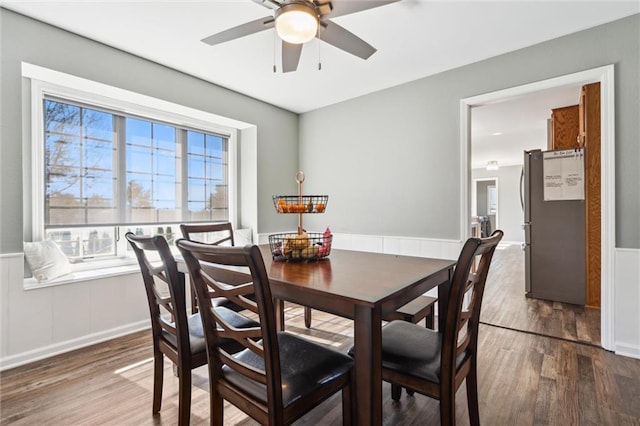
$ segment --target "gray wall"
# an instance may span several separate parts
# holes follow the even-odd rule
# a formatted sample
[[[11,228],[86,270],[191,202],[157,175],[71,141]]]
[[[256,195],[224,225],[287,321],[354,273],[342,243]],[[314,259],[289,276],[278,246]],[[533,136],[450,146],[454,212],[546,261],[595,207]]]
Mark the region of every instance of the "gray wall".
[[[335,232],[460,239],[459,129],[460,99],[615,63],[616,197],[616,247],[640,248],[640,192],[637,187],[640,180],[639,81],[640,47],[639,14],[624,19],[480,62],[304,114],[300,118],[300,165],[308,177],[307,187],[330,196],[327,212],[307,220],[309,228],[321,229],[329,223]]]
[[[26,62],[223,116],[257,125],[258,163],[257,179],[258,232],[271,232],[290,229],[291,225],[287,218],[276,215],[270,195],[296,190],[293,176],[297,170],[298,152],[298,115],[115,49],[0,8],[0,35],[2,60],[0,68],[0,253],[22,252],[23,235],[23,163],[31,161],[22,155],[23,143],[29,143],[23,133],[23,126],[28,129],[28,122],[22,122],[22,96],[21,61]]]

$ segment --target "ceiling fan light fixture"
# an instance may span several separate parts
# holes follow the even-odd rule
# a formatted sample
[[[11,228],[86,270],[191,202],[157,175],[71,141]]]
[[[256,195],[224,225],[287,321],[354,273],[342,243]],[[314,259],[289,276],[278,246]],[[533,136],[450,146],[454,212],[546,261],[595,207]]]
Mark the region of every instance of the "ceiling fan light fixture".
[[[319,22],[317,14],[313,5],[306,1],[300,1],[298,2],[292,2],[283,4],[277,11],[275,17],[275,25],[278,36],[283,40],[289,43],[296,44],[303,44],[313,39],[317,34]]]

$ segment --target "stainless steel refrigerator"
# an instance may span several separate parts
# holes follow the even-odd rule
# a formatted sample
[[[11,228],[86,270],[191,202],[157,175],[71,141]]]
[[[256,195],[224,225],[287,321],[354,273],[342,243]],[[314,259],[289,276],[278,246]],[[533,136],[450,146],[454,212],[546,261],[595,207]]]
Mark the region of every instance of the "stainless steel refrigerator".
[[[544,201],[544,179],[550,177],[544,175],[543,164],[543,150],[524,151],[523,181],[522,192],[524,213],[525,255],[525,279],[526,293],[528,297],[575,304],[584,305],[586,296],[585,261],[585,200],[562,200]]]

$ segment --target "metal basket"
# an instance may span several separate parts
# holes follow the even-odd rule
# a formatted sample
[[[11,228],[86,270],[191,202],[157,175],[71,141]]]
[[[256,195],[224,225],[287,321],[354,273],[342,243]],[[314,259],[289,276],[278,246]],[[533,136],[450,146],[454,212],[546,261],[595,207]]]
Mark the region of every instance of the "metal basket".
[[[325,212],[328,200],[328,195],[273,195],[273,202],[278,213],[323,213]]]
[[[280,234],[273,234],[269,236],[269,243],[272,256],[274,260],[293,261],[308,261],[321,259],[329,256],[331,249],[333,235],[326,236],[322,233],[304,233],[300,235],[293,233],[282,233]]]

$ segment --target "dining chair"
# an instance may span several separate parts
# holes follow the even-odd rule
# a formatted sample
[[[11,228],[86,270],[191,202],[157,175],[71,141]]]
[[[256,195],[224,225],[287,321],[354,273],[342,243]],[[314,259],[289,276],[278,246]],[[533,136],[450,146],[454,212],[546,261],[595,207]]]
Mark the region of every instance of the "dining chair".
[[[188,240],[201,242],[213,245],[228,245],[235,246],[233,227],[232,223],[228,222],[213,222],[211,223],[186,223],[180,224],[180,228],[183,238]],[[225,299],[220,298],[214,302],[216,306],[220,305],[238,311],[242,309],[237,306],[232,304]],[[192,313],[198,312],[197,300],[195,294],[195,290],[192,285],[190,295],[190,301]]]
[[[231,247],[213,246],[181,239],[177,243],[194,281],[204,330],[208,357],[211,416],[211,425],[224,425],[223,400],[227,400],[259,423],[267,425],[281,425],[290,424],[331,396],[341,390],[342,396],[343,424],[351,424],[354,409],[352,403],[352,359],[343,353],[287,332],[276,330],[276,318],[269,280],[259,246]],[[225,297],[253,312],[261,326],[250,329],[239,329],[231,325],[214,310],[211,299],[220,296]],[[252,282],[230,288],[217,282],[214,278],[216,269],[228,267],[239,268],[251,276]],[[219,344],[221,338],[231,338],[246,348],[237,354],[232,354]],[[255,294],[255,301],[248,298],[249,294]]]
[[[164,355],[174,363],[179,381],[178,425],[188,425],[190,418],[191,386],[191,370],[207,363],[205,336],[199,314],[187,316],[184,275],[178,271],[176,262],[165,238],[159,235],[154,236],[135,235],[129,231],[125,236],[137,257],[144,283],[149,307],[153,340],[154,368],[153,415],[161,410],[163,385]],[[229,309],[218,307],[215,312],[229,323],[239,328],[256,327],[257,323]],[[226,340],[222,344],[230,353],[244,349],[233,340]]]
[[[218,223],[180,224],[181,233],[185,239],[214,245],[228,245],[235,246],[233,228],[231,222]],[[304,320],[306,328],[311,328],[311,308],[304,306]],[[236,310],[240,309],[222,298],[214,301],[214,305],[221,305],[232,309]],[[192,292],[191,300],[192,312],[197,312],[197,301],[195,297],[195,292]]]
[[[404,321],[392,321],[382,328],[382,342],[383,380],[392,383],[392,399],[396,401],[400,399],[402,387],[426,395],[440,401],[440,416],[442,425],[455,425],[455,394],[461,384],[466,381],[467,400],[470,424],[480,425],[477,386],[477,358],[478,332],[482,299],[487,276],[493,254],[503,235],[502,230],[496,230],[489,238],[471,238],[466,241],[460,253],[452,278],[446,306],[443,330],[436,331]],[[478,263],[476,271],[472,273],[472,266],[477,259]]]

